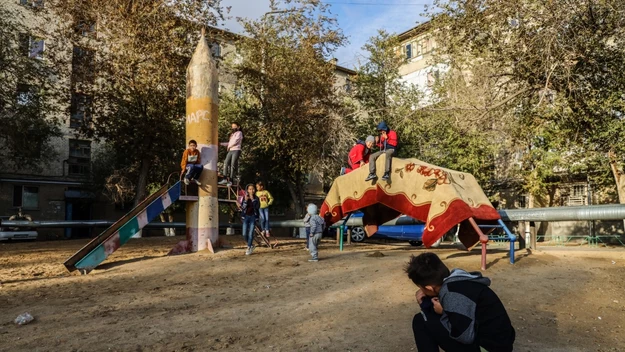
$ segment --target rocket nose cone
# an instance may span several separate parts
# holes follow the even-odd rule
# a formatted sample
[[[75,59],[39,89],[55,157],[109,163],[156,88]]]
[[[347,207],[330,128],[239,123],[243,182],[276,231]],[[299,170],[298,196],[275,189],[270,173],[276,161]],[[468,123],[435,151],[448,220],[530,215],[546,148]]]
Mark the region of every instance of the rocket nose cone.
[[[195,64],[210,63],[212,58],[210,48],[204,33],[202,33],[193,55],[191,59],[190,64]]]

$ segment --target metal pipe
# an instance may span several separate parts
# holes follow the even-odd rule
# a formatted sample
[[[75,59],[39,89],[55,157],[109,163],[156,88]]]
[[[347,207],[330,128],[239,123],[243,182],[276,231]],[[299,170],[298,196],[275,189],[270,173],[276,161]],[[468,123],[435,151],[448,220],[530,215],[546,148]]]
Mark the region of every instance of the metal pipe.
[[[110,227],[115,221],[107,221],[95,220],[93,221],[17,221],[2,221],[1,223],[2,227],[31,228],[74,228],[97,227]],[[145,228],[156,228],[160,229],[165,228],[185,228],[186,224],[185,222],[151,222],[146,225]],[[224,228],[231,227],[240,228],[241,224],[220,223],[219,227]]]
[[[509,240],[510,249],[509,250],[510,263],[513,264],[515,263],[515,243],[517,239],[516,235],[512,234],[508,228],[502,220],[498,220],[498,223],[507,235]]]
[[[498,210],[503,221],[577,221],[600,220],[625,220],[625,204],[612,204],[610,205],[602,205],[524,209]],[[104,227],[112,225],[113,221],[92,220],[88,221],[10,221],[6,220],[0,222],[3,227],[61,228],[66,227]],[[303,220],[285,220],[283,221],[271,221],[269,226],[279,228],[301,228],[305,227]],[[421,222],[408,217],[400,217],[382,224],[385,226],[421,224]],[[161,228],[174,227],[185,227],[183,222],[163,223],[148,223],[147,227]],[[349,227],[363,226],[362,217],[350,217],[345,224]],[[220,223],[219,227],[240,227],[240,224]],[[339,226],[343,224],[343,220],[332,226]]]
[[[625,204],[612,204],[608,205],[598,205],[582,206],[560,207],[522,209],[502,210],[498,210],[503,221],[544,221],[548,222],[567,221],[611,220],[621,220],[625,219]]]

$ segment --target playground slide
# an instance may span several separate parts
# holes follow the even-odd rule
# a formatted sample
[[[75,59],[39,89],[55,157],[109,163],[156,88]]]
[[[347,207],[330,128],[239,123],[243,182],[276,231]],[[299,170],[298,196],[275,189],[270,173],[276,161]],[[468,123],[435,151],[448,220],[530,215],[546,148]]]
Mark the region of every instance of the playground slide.
[[[128,213],[91,241],[67,260],[63,263],[69,271],[79,270],[83,273],[87,273],[94,269],[110,255],[129,240],[134,235],[180,197],[181,189],[181,182],[177,181],[171,188],[166,185],[151,195],[139,204]]]

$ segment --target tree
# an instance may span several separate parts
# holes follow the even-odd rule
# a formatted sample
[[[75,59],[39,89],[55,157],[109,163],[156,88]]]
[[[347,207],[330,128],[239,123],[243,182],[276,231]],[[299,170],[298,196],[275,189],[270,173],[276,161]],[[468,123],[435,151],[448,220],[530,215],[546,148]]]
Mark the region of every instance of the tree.
[[[41,29],[32,30],[26,26],[24,17],[20,12],[0,7],[0,82],[0,134],[0,144],[2,148],[0,166],[7,167],[18,165],[22,168],[27,167],[37,167],[54,155],[54,149],[51,144],[52,138],[60,136],[61,112],[61,103],[65,98],[65,92],[58,82],[63,82],[65,73],[54,50],[43,51],[40,38],[52,39],[54,33],[45,32]],[[43,18],[47,18],[47,14],[41,10],[37,12]]]
[[[297,212],[300,216],[305,209],[304,198],[304,187],[307,175],[313,170],[321,158],[323,148],[331,135],[335,111],[340,105],[334,90],[334,64],[328,61],[335,49],[346,41],[335,20],[328,13],[328,6],[317,0],[297,0],[293,1],[270,1],[271,12],[256,21],[244,19],[240,21],[244,28],[245,36],[238,41],[239,56],[231,61],[231,69],[238,79],[237,93],[240,97],[230,101],[237,104],[233,115],[223,115],[229,122],[234,119],[240,120],[244,128],[245,144],[242,160],[247,177],[251,177],[258,171],[262,171],[265,176],[286,185]]]
[[[468,99],[473,94],[479,95],[474,86],[469,88],[464,76],[449,74],[436,83],[433,88],[434,96],[427,97],[416,87],[402,81],[399,70],[406,61],[403,53],[399,52],[400,44],[397,37],[384,31],[379,31],[377,35],[371,38],[363,48],[368,54],[366,62],[360,66],[354,83],[358,114],[354,114],[351,123],[355,126],[359,136],[375,133],[375,127],[379,121],[386,120],[400,135],[400,157],[415,157],[434,164],[474,174],[483,185],[490,186],[494,183],[494,156],[497,144],[493,142],[494,128],[491,124],[477,124],[469,122],[465,113],[460,113],[449,107],[460,99]]]
[[[377,35],[370,38],[362,49],[367,52],[367,57],[365,62],[357,67],[357,75],[354,81],[354,98],[357,102],[356,108],[359,113],[353,114],[350,122],[355,126],[355,130],[358,136],[366,136],[370,134],[375,134],[375,128],[379,122],[386,121],[391,127],[399,132],[401,146],[399,155],[410,156],[415,156],[415,146],[407,135],[418,107],[422,104],[421,100],[423,95],[417,88],[402,81],[399,72],[400,67],[407,62],[403,54],[397,52],[400,44],[396,36],[380,29]]]
[[[620,201],[625,203],[625,180],[622,176],[625,147],[620,141],[625,127],[623,118],[625,73],[622,69],[625,58],[624,40],[625,3],[617,0],[584,0],[573,3],[563,0],[540,2],[525,0],[461,0],[457,1],[435,1],[438,11],[432,18],[441,48],[441,53],[458,70],[469,70],[476,65],[488,66],[494,73],[489,77],[493,99],[468,108],[477,113],[504,111],[513,119],[511,125],[538,137],[529,143],[530,148],[541,152],[530,157],[533,163],[540,162],[544,164],[543,171],[547,171],[553,151],[559,150],[558,163],[566,165],[567,155],[584,155],[576,162],[587,164],[579,168],[595,174],[606,174],[589,168],[597,165],[592,160],[610,160],[610,164],[601,166],[605,171],[611,166],[618,189]],[[537,136],[536,131],[548,133]]]
[[[119,169],[136,180],[135,203],[145,198],[148,183],[162,184],[169,173],[178,169],[179,155],[184,146],[185,76],[188,63],[197,40],[200,28],[215,23],[221,16],[220,0],[132,1],[112,0],[57,0],[54,9],[68,24],[66,32],[74,47],[74,57],[76,64],[81,63],[82,69],[73,81],[73,89],[81,91],[91,97],[91,119],[81,126],[81,133],[88,137],[105,140],[119,157]],[[97,35],[89,34],[97,23]]]

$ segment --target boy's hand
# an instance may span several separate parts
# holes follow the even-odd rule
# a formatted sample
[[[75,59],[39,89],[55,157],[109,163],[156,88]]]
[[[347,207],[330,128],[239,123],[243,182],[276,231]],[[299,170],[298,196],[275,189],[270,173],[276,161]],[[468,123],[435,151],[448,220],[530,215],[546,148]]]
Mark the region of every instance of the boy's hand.
[[[427,297],[426,296],[420,289],[418,291],[417,289],[415,296],[417,301],[419,305],[423,302],[423,298]]]
[[[435,298],[432,298],[433,307],[435,312],[436,313],[440,315],[443,313],[443,309],[442,305],[441,305],[438,297],[433,297]]]

